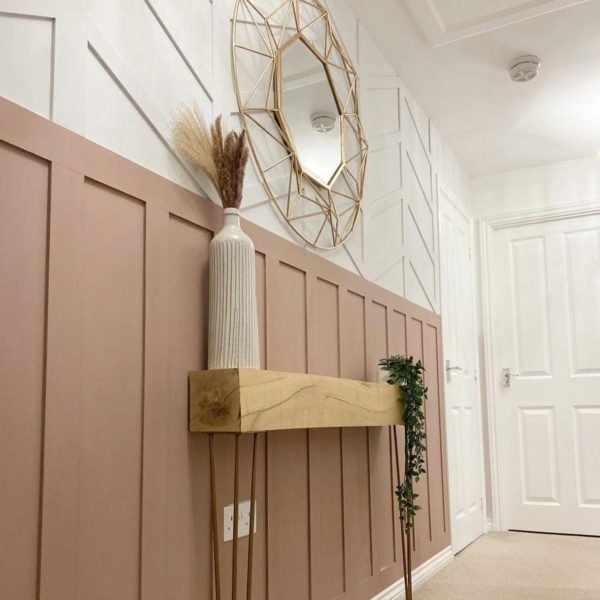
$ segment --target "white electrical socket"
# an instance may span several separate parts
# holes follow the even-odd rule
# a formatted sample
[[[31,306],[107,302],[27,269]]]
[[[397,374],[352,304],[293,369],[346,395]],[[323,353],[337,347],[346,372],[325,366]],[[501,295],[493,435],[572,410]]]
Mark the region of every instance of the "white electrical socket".
[[[250,528],[250,521],[251,501],[247,500],[238,503],[238,539],[249,536]],[[234,505],[232,504],[224,507],[224,542],[232,541],[233,537],[234,523],[233,524]],[[254,523],[254,533],[256,533],[256,502],[255,500]]]

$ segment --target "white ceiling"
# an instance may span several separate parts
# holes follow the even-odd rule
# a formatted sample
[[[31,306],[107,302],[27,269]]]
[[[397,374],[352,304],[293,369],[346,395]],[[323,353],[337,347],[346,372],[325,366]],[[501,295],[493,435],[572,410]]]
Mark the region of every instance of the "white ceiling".
[[[444,137],[473,177],[593,154],[600,151],[600,0],[376,0],[377,11],[373,10],[373,0],[347,0]],[[523,54],[535,54],[542,60],[540,75],[529,83],[514,83],[509,78],[507,68],[513,59]]]

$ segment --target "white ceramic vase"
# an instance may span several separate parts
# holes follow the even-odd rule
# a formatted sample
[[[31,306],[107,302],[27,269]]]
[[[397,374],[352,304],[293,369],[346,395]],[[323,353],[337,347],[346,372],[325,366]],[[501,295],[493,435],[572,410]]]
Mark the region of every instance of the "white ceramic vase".
[[[240,367],[260,368],[259,341],[256,296],[255,252],[252,240],[241,230],[239,209],[227,208],[224,211],[224,226],[213,238],[210,244],[209,259],[209,320],[208,343],[208,369],[220,369]]]

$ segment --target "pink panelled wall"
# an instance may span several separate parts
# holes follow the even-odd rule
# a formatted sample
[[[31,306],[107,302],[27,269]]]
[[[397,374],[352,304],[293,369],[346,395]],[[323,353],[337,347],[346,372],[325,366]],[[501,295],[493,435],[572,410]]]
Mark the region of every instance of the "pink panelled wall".
[[[187,373],[206,366],[207,254],[212,232],[220,226],[220,210],[209,202],[140,167],[5,100],[0,103],[0,596],[12,600],[200,600],[212,598],[208,437],[187,432]],[[366,600],[401,577],[400,532],[392,490],[395,481],[388,428],[276,432],[258,437],[258,507],[253,598],[276,600]],[[442,401],[440,386],[440,318],[248,222],[245,226],[256,245],[262,362],[268,368],[374,380],[379,356],[407,352],[423,358],[427,369],[428,476],[420,484],[422,510],[417,522],[416,565],[449,546]],[[233,437],[217,437],[219,514],[232,501]],[[249,497],[250,438],[242,435],[242,498]],[[228,566],[232,543],[221,545],[222,560]],[[245,583],[245,560],[241,560],[240,594]],[[240,543],[240,556],[245,557],[247,538]],[[223,581],[225,595],[231,590],[228,576]]]

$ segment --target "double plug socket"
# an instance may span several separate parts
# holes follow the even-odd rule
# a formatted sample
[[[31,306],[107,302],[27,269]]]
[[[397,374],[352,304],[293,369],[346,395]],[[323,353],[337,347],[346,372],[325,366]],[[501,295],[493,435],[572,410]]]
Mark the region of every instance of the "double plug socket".
[[[250,523],[251,501],[247,500],[238,503],[238,539],[249,536],[250,528]],[[224,542],[233,541],[234,519],[234,505],[232,504],[224,507]],[[256,534],[256,502],[255,500],[254,520],[253,529]]]

